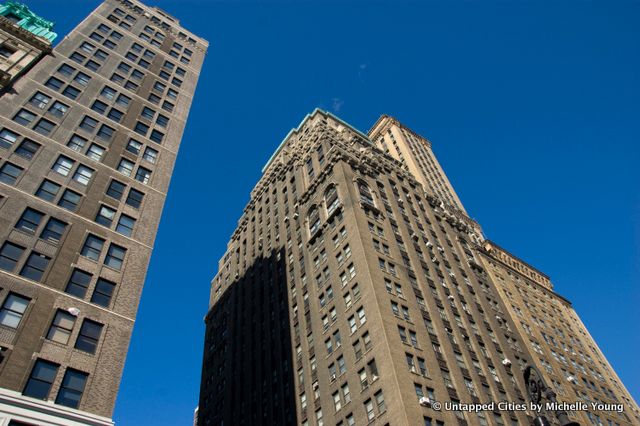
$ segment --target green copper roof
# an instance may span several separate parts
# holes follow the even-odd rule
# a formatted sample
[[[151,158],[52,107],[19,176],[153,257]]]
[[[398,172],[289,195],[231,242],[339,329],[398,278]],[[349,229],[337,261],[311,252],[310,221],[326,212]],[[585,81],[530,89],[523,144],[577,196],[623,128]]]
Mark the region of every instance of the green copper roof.
[[[13,1],[6,1],[4,4],[0,5],[0,16],[14,15],[21,19],[15,24],[37,36],[44,38],[51,42],[57,37],[56,33],[52,31],[54,23],[46,20],[33,13],[27,6],[21,3]]]

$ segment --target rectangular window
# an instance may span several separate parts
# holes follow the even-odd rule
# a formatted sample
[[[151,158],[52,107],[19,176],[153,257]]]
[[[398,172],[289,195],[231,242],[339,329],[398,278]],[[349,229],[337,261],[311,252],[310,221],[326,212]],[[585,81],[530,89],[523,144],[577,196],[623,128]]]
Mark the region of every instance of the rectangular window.
[[[86,139],[74,134],[71,138],[67,144],[68,147],[76,151],[81,152],[84,148],[87,142],[87,139]]]
[[[61,187],[61,186],[55,183],[48,180],[44,180],[35,194],[38,197],[47,201],[52,202],[55,198]]]
[[[136,155],[139,155],[142,145],[143,144],[133,139],[130,139],[126,147],[126,150],[133,153]],[[131,169],[132,170],[133,168],[133,164]]]
[[[96,216],[95,221],[97,223],[107,227],[111,227],[113,223],[113,219],[115,218],[116,211],[113,209],[104,205],[101,205],[99,210]]]
[[[137,209],[139,209],[143,200],[145,194],[141,192],[132,188],[132,189],[129,190],[129,193],[125,202],[129,205]]]
[[[80,94],[80,90],[70,85],[65,88],[65,89],[62,93],[64,94],[63,95],[71,99],[77,99],[77,98]]]
[[[56,313],[52,323],[47,334],[47,339],[66,345],[72,332],[75,322],[76,317],[63,310],[58,310]]]
[[[4,129],[0,131],[0,147],[7,149],[11,148],[13,145],[17,140],[20,135],[7,129]]]
[[[134,164],[134,163],[128,160],[123,158],[120,162],[117,169],[118,171],[127,176],[131,176],[133,174]]]
[[[29,125],[36,117],[36,115],[25,109],[21,109],[13,118],[13,121],[25,126]]]
[[[102,278],[98,278],[93,294],[91,298],[91,302],[104,307],[109,307],[111,299],[113,295],[115,288],[116,284],[112,282],[106,280]]]
[[[143,160],[150,162],[150,163],[155,164],[157,160],[158,152],[158,151],[151,148],[147,147],[144,152],[143,156]]]
[[[31,208],[27,208],[23,213],[21,217],[15,226],[15,228],[30,234],[34,234],[39,226],[44,216],[44,214]]]
[[[149,182],[151,175],[151,171],[143,167],[138,167],[138,169],[136,173],[135,179],[143,183],[143,184],[147,184]]]
[[[94,235],[89,234],[86,239],[81,251],[81,255],[93,260],[98,261],[102,251],[105,241],[105,240]]]
[[[22,143],[18,146],[14,152],[18,155],[28,160],[30,160],[34,157],[41,145],[29,139],[25,138]]]
[[[103,326],[104,325],[91,320],[85,319],[80,330],[78,337],[75,344],[75,348],[88,353],[95,354],[96,349],[99,341]]]
[[[59,220],[54,218],[50,218],[42,232],[40,238],[56,245],[61,239],[68,224]]]
[[[65,292],[72,295],[80,298],[84,298],[90,282],[93,275],[78,269],[74,269],[66,287]]]
[[[23,395],[43,400],[47,399],[52,386],[57,374],[59,367],[59,365],[44,360],[38,359],[35,364],[25,387],[23,391]]]
[[[58,91],[63,87],[64,83],[63,81],[57,78],[53,77],[50,77],[45,84],[45,86],[55,91]]]
[[[20,275],[26,278],[30,279],[34,281],[40,281],[51,259],[51,258],[42,254],[35,252],[31,252],[25,264],[20,272]]]
[[[73,212],[74,210],[75,212],[81,199],[81,195],[80,194],[68,189],[66,189],[58,203],[59,206]]]
[[[89,374],[68,368],[65,373],[62,383],[55,402],[57,404],[73,408],[78,408],[83,394],[88,375]]]
[[[52,98],[48,96],[43,93],[38,91],[30,98],[29,103],[40,109],[45,109],[50,102]]]
[[[15,183],[19,177],[23,169],[11,163],[7,162],[0,169],[0,181],[11,185]]]
[[[120,270],[124,261],[124,258],[126,253],[126,249],[122,247],[115,244],[111,244],[107,252],[105,259],[105,265],[115,269]]]
[[[102,147],[96,144],[92,144],[89,148],[86,154],[88,157],[96,161],[100,162],[102,157],[103,156],[105,152],[105,148]]]
[[[30,299],[24,297],[10,292],[3,304],[2,308],[0,310],[0,324],[14,329],[18,327],[30,302]]]
[[[106,192],[107,195],[115,199],[120,200],[123,196],[126,185],[118,181],[114,180],[112,180]]]
[[[79,183],[84,186],[88,185],[90,181],[93,174],[94,170],[90,168],[83,165],[79,165],[74,174],[73,179]]]
[[[108,126],[103,124],[100,128],[97,134],[97,137],[107,141],[111,140],[115,131],[114,129]]]
[[[46,119],[43,118],[38,121],[38,123],[34,126],[33,130],[41,134],[46,136],[50,134],[54,129],[56,124]]]
[[[60,155],[52,167],[52,170],[64,176],[68,176],[69,175],[74,164],[73,160],[65,156]]]
[[[136,221],[135,219],[129,216],[122,214],[119,219],[118,223],[116,227],[116,231],[126,236],[131,236],[133,232],[133,229],[135,225]]]
[[[92,133],[96,130],[98,123],[98,121],[89,116],[85,116],[79,125],[79,129],[80,128],[88,132]],[[96,103],[94,103],[95,107]]]

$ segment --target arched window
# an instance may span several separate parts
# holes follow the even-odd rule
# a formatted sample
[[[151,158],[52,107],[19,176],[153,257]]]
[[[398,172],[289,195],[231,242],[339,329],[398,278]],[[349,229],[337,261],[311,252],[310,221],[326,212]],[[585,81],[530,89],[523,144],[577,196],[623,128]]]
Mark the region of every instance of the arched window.
[[[331,185],[325,192],[325,201],[328,217],[337,209],[340,204],[340,200],[335,185]]]
[[[361,202],[375,207],[373,196],[369,187],[366,183],[362,181],[358,181],[357,185],[358,187]]]
[[[320,217],[319,210],[315,205],[310,211],[308,217],[308,221],[309,225],[310,235],[313,235],[319,230],[320,226]]]

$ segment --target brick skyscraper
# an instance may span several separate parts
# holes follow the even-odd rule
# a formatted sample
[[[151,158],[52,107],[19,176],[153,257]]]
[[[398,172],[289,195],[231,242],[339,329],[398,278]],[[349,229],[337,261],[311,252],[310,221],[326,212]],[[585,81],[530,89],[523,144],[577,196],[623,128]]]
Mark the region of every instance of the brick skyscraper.
[[[19,3],[7,2],[0,8],[0,83],[4,91],[0,98],[0,347],[0,425],[109,425],[150,256],[180,142],[208,43],[181,27],[178,20],[159,10],[135,1],[105,0],[52,50],[51,42],[55,37],[50,24]]]
[[[479,225],[470,219],[431,150],[431,144],[389,116],[383,116],[366,135],[331,114],[316,109],[291,131],[266,165],[231,238],[211,286],[210,309],[206,317],[206,333],[199,410],[199,425],[409,425],[530,425],[537,412],[506,410],[474,412],[435,410],[436,402],[486,403],[504,401],[523,404],[527,399],[522,369],[526,364],[538,366],[563,402],[588,401],[625,405],[625,411],[570,411],[569,416],[583,424],[631,425],[640,423],[637,406],[587,332],[568,301],[555,293],[547,276],[485,239]]]

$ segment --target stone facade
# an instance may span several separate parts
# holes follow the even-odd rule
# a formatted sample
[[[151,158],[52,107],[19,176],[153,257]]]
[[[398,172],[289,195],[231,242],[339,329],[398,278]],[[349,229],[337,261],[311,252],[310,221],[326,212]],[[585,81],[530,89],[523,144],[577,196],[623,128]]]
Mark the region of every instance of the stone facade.
[[[34,414],[50,408],[49,416],[67,418],[69,412],[90,424],[110,424],[131,333],[162,210],[195,88],[208,43],[182,28],[178,21],[160,10],[138,2],[106,0],[0,98],[0,343],[2,350],[0,385],[12,398],[0,399],[0,417],[16,419],[33,424],[54,424]],[[34,408],[29,417],[16,408],[15,399]]]
[[[468,217],[425,140],[390,117],[382,116],[367,136],[330,113],[315,110],[290,132],[267,163],[223,255],[211,285],[210,310],[205,318],[206,330],[198,425],[206,425],[445,425],[529,425],[538,412],[513,408],[475,413],[436,409],[439,402],[526,404],[526,391],[522,370],[528,365],[541,363],[512,306],[512,300],[493,268],[498,254],[489,250],[479,225]],[[597,415],[614,426],[637,424],[637,407],[601,355],[593,353],[590,379],[607,390],[583,390],[581,381],[562,384],[570,401],[570,387],[605,401],[624,402],[625,414]],[[505,264],[549,294],[550,280],[530,266]],[[587,333],[572,312],[572,333]],[[574,412],[572,418],[584,422],[586,414]]]

